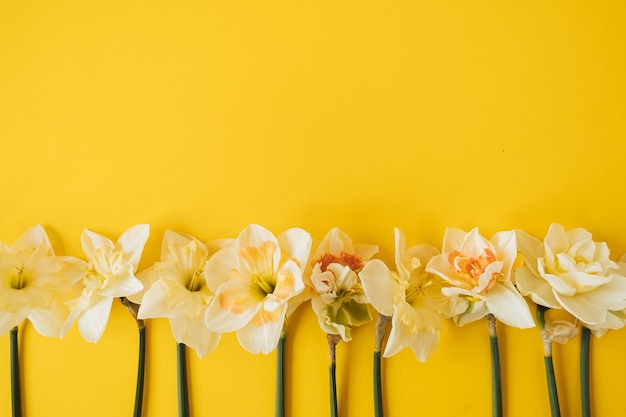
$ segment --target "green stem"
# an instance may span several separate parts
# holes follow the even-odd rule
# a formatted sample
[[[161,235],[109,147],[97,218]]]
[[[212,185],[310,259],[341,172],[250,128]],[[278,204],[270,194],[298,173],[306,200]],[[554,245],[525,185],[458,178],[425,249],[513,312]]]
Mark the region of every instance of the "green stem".
[[[580,357],[580,378],[581,390],[582,412],[582,417],[590,417],[591,415],[589,381],[589,364],[590,342],[591,330],[583,325],[582,327]]]
[[[133,417],[142,417],[143,394],[144,390],[145,368],[145,334],[146,330],[143,320],[138,320],[139,332],[139,350],[138,365],[136,389],[135,402]]]
[[[374,390],[374,405],[375,417],[383,417],[384,415],[382,389],[381,364],[381,354],[384,336],[385,336],[388,326],[391,321],[391,317],[380,314],[377,319],[375,333],[375,344],[373,370]]]
[[[327,335],[329,347],[330,361],[329,371],[330,387],[330,413],[331,417],[338,417],[337,393],[336,382],[336,346],[341,339],[338,335],[330,334]]]
[[[498,341],[496,331],[496,319],[492,314],[488,314],[487,317],[489,324],[490,345],[492,372],[492,417],[502,417],[503,412],[502,409],[502,391],[500,359]]]
[[[186,345],[182,343],[177,343],[177,364],[178,370],[177,374],[178,392],[178,403],[179,417],[189,417],[189,411],[188,388],[187,380],[186,357]]]
[[[20,379],[18,344],[18,328],[17,326],[10,330],[10,359],[11,381],[11,390],[12,412],[12,417],[21,417],[22,413],[21,406]]]
[[[285,333],[283,332],[280,337],[277,347],[276,366],[276,381],[275,404],[275,417],[284,417],[284,376],[285,337]]]
[[[550,403],[551,417],[560,417],[560,410],[556,380],[553,363],[552,354],[552,342],[545,329],[545,313],[549,308],[537,304],[537,319],[541,332],[544,349],[544,362],[546,374],[548,389]]]
[[[375,413],[375,417],[383,417],[382,393],[381,382],[381,351],[374,351],[374,362],[373,366],[374,378],[374,395]]]

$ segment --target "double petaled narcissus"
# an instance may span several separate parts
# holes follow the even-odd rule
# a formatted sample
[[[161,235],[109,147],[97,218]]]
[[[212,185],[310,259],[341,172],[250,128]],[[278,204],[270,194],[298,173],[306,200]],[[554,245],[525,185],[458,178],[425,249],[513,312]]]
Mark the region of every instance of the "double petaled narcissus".
[[[311,301],[312,307],[318,318],[318,322],[324,333],[339,335],[345,341],[351,340],[351,330],[355,327],[372,320],[368,308],[369,303],[362,286],[358,273],[362,270],[373,255],[378,252],[378,247],[374,245],[353,245],[349,236],[337,228],[333,228],[325,236],[315,251],[311,259],[312,270],[306,280],[311,292]]]
[[[576,228],[566,231],[561,224],[552,224],[549,228],[548,233],[542,241],[521,230],[516,231],[518,245],[525,258],[524,266],[516,272],[516,285],[522,294],[527,295],[536,303],[545,307],[557,309],[563,308],[583,323],[588,328],[599,331],[603,329],[619,328],[624,325],[624,310],[626,306],[626,268],[608,258],[610,253],[607,243],[593,241],[591,233],[582,228]]]
[[[511,231],[497,233],[489,240],[480,235],[477,227],[468,232],[453,228],[448,228],[444,236],[442,254],[434,256],[427,265],[426,271],[438,275],[450,285],[441,290],[444,294],[457,300],[453,319],[459,326],[477,320],[490,314],[507,325],[522,328],[534,327],[534,322],[526,302],[511,281],[512,272],[518,258],[515,233]]]

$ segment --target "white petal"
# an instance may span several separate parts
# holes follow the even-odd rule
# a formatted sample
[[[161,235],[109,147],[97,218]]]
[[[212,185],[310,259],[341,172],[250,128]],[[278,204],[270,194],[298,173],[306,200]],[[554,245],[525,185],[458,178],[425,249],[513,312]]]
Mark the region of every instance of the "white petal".
[[[459,251],[464,254],[475,256],[479,256],[483,255],[486,249],[490,250],[495,252],[495,249],[490,241],[489,241],[480,234],[478,229],[479,228],[475,227],[466,235],[464,240]]]
[[[153,284],[145,294],[138,313],[138,318],[142,319],[153,318],[171,318],[183,315],[192,305],[191,300],[187,297],[178,297],[178,299],[167,299],[170,293],[161,280]]]
[[[463,281],[459,279],[455,269],[448,261],[446,253],[432,257],[426,266],[425,271],[434,274],[440,277],[444,280],[452,283],[456,285],[464,285]]]
[[[12,249],[16,251],[23,251],[32,250],[36,248],[40,248],[43,249],[46,255],[53,255],[52,247],[48,237],[44,229],[41,225],[36,225],[26,230],[16,241],[12,246]]]
[[[207,285],[212,292],[216,293],[219,286],[226,281],[227,281],[231,273],[235,267],[235,263],[236,249],[233,247],[226,247],[213,255],[209,260],[206,265],[204,274]]]
[[[492,238],[491,241],[493,243],[498,260],[503,261],[504,265],[501,272],[507,277],[510,277],[511,270],[517,256],[517,248],[515,232],[511,231],[497,232]]]
[[[114,246],[112,241],[99,234],[86,229],[85,228],[81,236],[81,242],[83,251],[89,260],[97,258],[96,249],[103,248],[107,251],[114,251]]]
[[[456,325],[460,327],[470,323],[474,322],[483,318],[489,313],[489,311],[484,301],[480,301],[478,302],[469,303],[469,308],[465,312],[459,315],[454,316],[453,319]]]
[[[349,236],[338,228],[336,227],[330,230],[324,237],[317,248],[313,257],[313,261],[317,260],[318,258],[326,253],[330,253],[338,256],[343,251],[347,253],[354,253],[354,248],[351,240]]]
[[[276,237],[267,229],[259,225],[255,224],[250,224],[245,228],[241,231],[237,239],[237,245],[240,247],[250,246],[251,247],[256,247],[261,246],[264,242],[268,241],[272,241],[278,245]]]
[[[237,331],[237,337],[242,347],[251,353],[255,354],[260,352],[267,354],[273,351],[277,346],[283,327],[286,309],[284,309],[280,319],[276,322],[267,322],[260,326],[250,323],[241,329]]]
[[[141,304],[145,294],[160,277],[160,273],[155,267],[155,265],[152,265],[136,274],[136,278],[142,283],[143,287],[141,290],[133,294],[126,296],[130,301],[137,304]]]
[[[285,258],[293,258],[301,270],[304,270],[307,264],[311,250],[312,240],[310,234],[304,230],[299,228],[291,228],[279,235],[277,239],[281,250],[282,256]]]
[[[0,336],[17,326],[19,326],[29,313],[29,309],[25,307],[21,309],[14,313],[9,313],[0,311]]]
[[[126,297],[137,293],[143,289],[143,284],[133,275],[131,271],[127,271],[127,275],[123,275],[118,277],[111,277],[107,286],[98,292],[99,295],[107,297]]]
[[[50,309],[36,308],[31,309],[28,318],[34,326],[38,333],[46,337],[60,337],[62,327],[65,320],[69,314],[69,309],[63,304],[55,300],[52,304]]]
[[[170,323],[174,337],[178,343],[182,343],[195,350],[200,359],[212,352],[218,344],[221,337],[220,333],[213,332],[208,329],[205,324],[204,315],[200,315],[194,318],[190,318],[184,315],[176,318],[170,318]]]
[[[395,252],[395,262],[397,271],[400,272],[401,270],[408,261],[406,258],[406,239],[404,234],[399,228],[394,228]]]
[[[540,240],[520,229],[516,229],[515,232],[518,250],[521,252],[524,257],[524,262],[533,274],[538,276],[537,263],[539,258],[544,256],[543,244]]]
[[[606,309],[591,305],[584,299],[576,296],[566,296],[561,294],[555,293],[555,295],[564,309],[583,322],[583,324],[591,326],[601,325],[605,322],[607,314]]]
[[[567,252],[569,244],[565,230],[563,226],[556,223],[550,225],[547,235],[544,239],[545,246],[549,248],[552,253],[555,254],[561,252]]]
[[[78,327],[81,335],[87,342],[97,343],[101,337],[108,321],[112,304],[113,297],[102,297],[96,304],[82,313],[82,314],[78,319]]]
[[[371,259],[371,257],[379,252],[379,248],[377,245],[363,244],[358,244],[354,246],[355,253],[361,260],[365,262]]]
[[[523,296],[528,296],[537,304],[550,308],[561,309],[560,305],[554,296],[552,288],[547,281],[539,277],[535,276],[526,264],[515,271],[515,282],[518,289]]]
[[[492,289],[487,292],[486,303],[487,309],[500,321],[510,326],[521,328],[528,328],[536,326],[530,311],[528,305],[524,299],[517,291],[509,281],[504,283],[497,283]]]
[[[132,227],[125,231],[120,237],[117,242],[116,247],[126,254],[128,255],[127,261],[133,265],[134,270],[136,270],[141,257],[142,252],[149,235],[150,229],[149,224],[141,224]]]
[[[231,311],[221,307],[218,297],[216,297],[207,309],[205,319],[206,326],[211,330],[215,332],[223,333],[235,331],[240,329],[247,325],[260,309],[262,307],[262,303],[257,303],[251,308],[247,308],[237,315]]]
[[[462,230],[455,228],[447,228],[444,234],[443,242],[442,247],[442,253],[446,253],[445,254],[460,250],[464,241],[467,233]]]
[[[607,310],[617,311],[626,308],[626,278],[619,275],[611,275],[611,281],[591,291],[578,295],[581,298],[585,299],[588,303]]]
[[[394,309],[394,295],[398,293],[398,290],[402,291],[392,278],[388,267],[381,260],[375,259],[368,262],[363,268],[359,274],[362,284],[363,289],[367,298],[374,308],[380,313],[387,316],[392,316]]]
[[[428,332],[421,332],[412,336],[411,348],[417,360],[421,362],[425,362],[434,352],[439,340],[439,332],[432,333]]]

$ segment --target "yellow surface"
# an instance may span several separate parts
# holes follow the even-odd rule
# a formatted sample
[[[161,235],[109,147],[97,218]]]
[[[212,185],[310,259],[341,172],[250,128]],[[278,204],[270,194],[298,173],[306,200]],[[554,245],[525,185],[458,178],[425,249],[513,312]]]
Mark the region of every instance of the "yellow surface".
[[[542,238],[551,222],[588,228],[597,240],[607,240],[614,259],[626,251],[626,217],[624,211],[626,128],[626,8],[621,1],[287,1],[31,1],[0,1],[0,240],[10,244],[31,225],[43,223],[58,254],[81,256],[80,233],[85,226],[114,239],[129,226],[146,221],[153,226],[140,268],[155,262],[165,228],[205,238],[234,237],[247,223],[259,223],[278,233],[291,226],[303,227],[319,240],[333,225],[343,228],[356,242],[380,244],[382,259],[392,260],[394,225],[405,231],[408,242],[440,245],[445,227],[480,228],[484,234],[521,227]],[[137,346],[135,323],[118,302],[106,330],[97,346],[82,341],[75,326],[63,340],[45,339],[27,323],[20,333],[25,416],[130,416],[134,398]],[[459,328],[446,321],[438,349],[430,361],[419,364],[408,350],[384,362],[387,416],[490,416],[490,371],[486,321]],[[194,416],[273,416],[275,354],[254,356],[241,349],[233,335],[226,335],[214,353],[202,360],[190,354],[191,408]],[[327,347],[310,306],[304,305],[289,324],[287,412],[294,417],[328,416]],[[499,326],[507,417],[546,416],[549,412],[538,329],[520,330]],[[371,360],[373,325],[366,325],[354,332],[354,341],[338,345],[338,390],[341,416],[372,416]],[[145,417],[176,416],[175,345],[167,321],[153,319],[149,324]],[[597,417],[625,415],[623,387],[625,329],[592,341],[593,408]],[[563,416],[579,415],[578,340],[554,349]],[[0,337],[0,413],[10,415],[8,333]]]

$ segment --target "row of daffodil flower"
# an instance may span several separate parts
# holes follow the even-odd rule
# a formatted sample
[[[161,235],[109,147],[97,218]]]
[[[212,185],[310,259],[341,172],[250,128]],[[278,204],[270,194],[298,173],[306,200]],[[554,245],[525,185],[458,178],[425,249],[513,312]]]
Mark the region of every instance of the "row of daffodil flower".
[[[31,227],[11,246],[0,243],[0,335],[29,319],[41,335],[63,337],[76,321],[82,338],[95,343],[101,338],[109,317],[113,299],[120,297],[139,305],[137,318],[168,318],[176,341],[194,349],[201,358],[214,350],[223,332],[236,332],[240,344],[251,353],[267,353],[277,348],[286,317],[308,299],[323,331],[339,340],[350,341],[352,329],[372,319],[369,304],[383,317],[391,318],[391,331],[383,354],[386,358],[410,346],[418,360],[424,361],[432,354],[438,342],[442,317],[451,317],[458,326],[489,316],[513,327],[528,328],[535,325],[524,295],[543,308],[564,309],[597,335],[626,325],[626,265],[610,260],[607,244],[595,242],[589,232],[580,228],[567,231],[559,224],[551,225],[543,241],[521,230],[499,232],[487,240],[476,228],[467,233],[459,229],[447,228],[441,250],[424,244],[408,247],[401,231],[395,229],[395,265],[393,269],[373,256],[379,251],[376,245],[354,245],[348,235],[335,227],[315,246],[308,232],[294,227],[277,236],[263,227],[255,224],[247,226],[236,239],[221,239],[206,244],[191,235],[165,231],[159,262],[141,272],[135,272],[149,234],[149,225],[137,225],[124,232],[116,243],[87,229],[80,237],[86,260],[68,256],[56,256],[42,226]]]

